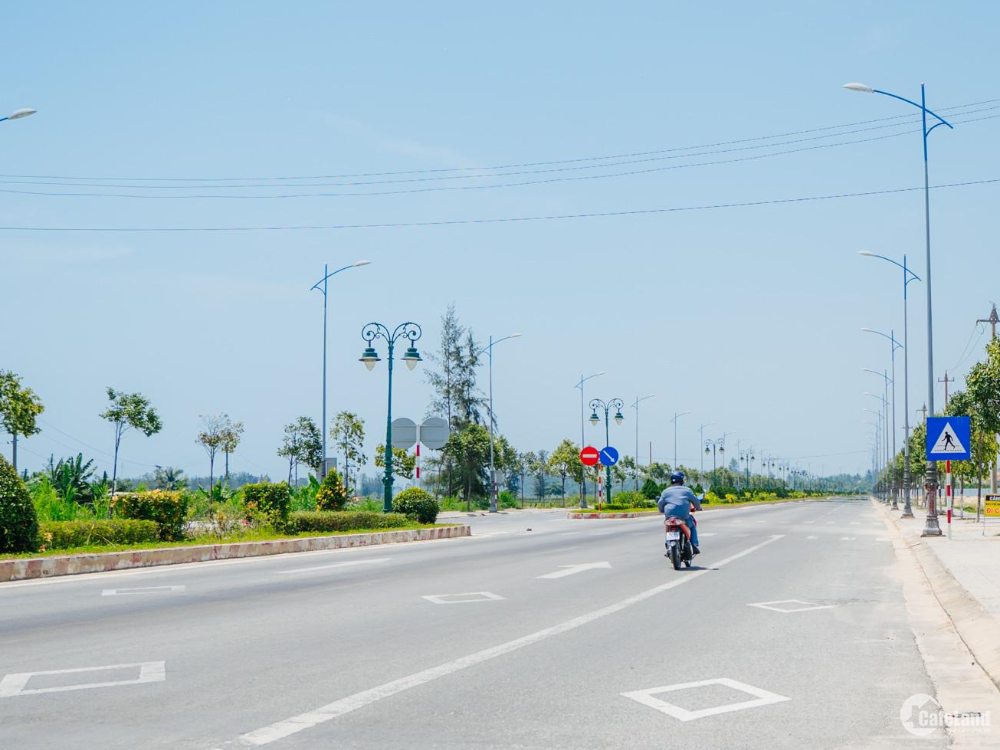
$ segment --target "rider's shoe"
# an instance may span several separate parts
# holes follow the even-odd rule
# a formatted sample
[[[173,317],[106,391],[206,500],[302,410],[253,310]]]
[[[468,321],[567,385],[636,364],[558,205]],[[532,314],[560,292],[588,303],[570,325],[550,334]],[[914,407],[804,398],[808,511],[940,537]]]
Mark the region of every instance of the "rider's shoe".
[[[694,545],[692,545],[693,554],[696,555],[700,554],[700,551],[698,547]]]

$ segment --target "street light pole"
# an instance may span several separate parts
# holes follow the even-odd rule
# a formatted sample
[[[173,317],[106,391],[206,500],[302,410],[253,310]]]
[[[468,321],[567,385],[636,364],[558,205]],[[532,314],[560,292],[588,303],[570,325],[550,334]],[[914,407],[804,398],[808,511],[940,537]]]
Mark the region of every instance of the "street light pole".
[[[632,405],[636,412],[635,425],[635,479],[634,477],[635,490],[639,491],[639,482],[638,484],[640,462],[639,451],[639,421],[638,417],[639,413],[638,405],[643,401],[655,397],[654,393],[640,398],[637,396],[635,401]]]
[[[895,458],[897,454],[896,447],[896,395],[895,382],[896,378],[895,365],[895,352],[899,349],[904,348],[904,345],[899,343],[894,337],[894,329],[888,334],[868,328],[863,328],[862,331],[879,335],[889,340],[891,349],[892,377],[888,381],[892,386],[892,452],[891,456],[892,496],[892,510],[898,510],[896,491],[897,490],[895,468]]]
[[[372,322],[362,328],[362,337],[368,344],[359,360],[371,371],[380,359],[373,345],[375,339],[382,338],[387,342],[388,348],[387,364],[388,368],[388,391],[386,433],[384,452],[385,471],[383,480],[384,488],[383,512],[387,513],[392,512],[393,459],[392,448],[392,382],[394,346],[398,339],[403,338],[409,345],[402,359],[411,371],[422,360],[414,344],[422,336],[422,328],[417,324],[409,321],[400,324],[391,332],[382,323]]]
[[[928,137],[933,130],[943,124],[953,130],[952,125],[943,118],[926,107],[925,85],[921,82],[921,99],[919,103],[891,93],[875,89],[864,84],[852,83],[844,86],[848,89],[864,93],[875,93],[885,95],[907,103],[921,110],[922,124],[925,214],[926,273],[928,381],[928,406],[930,415],[934,415],[934,390],[935,380],[933,364],[932,276],[931,271],[931,247],[929,205]],[[925,484],[927,499],[927,514],[922,536],[941,536],[942,533],[937,516],[937,496],[938,486],[936,461],[928,460],[926,464]],[[927,114],[932,115],[938,122],[927,128]]]
[[[862,250],[859,254],[863,256],[879,258],[899,267],[903,273],[904,332],[904,340],[902,347],[904,354],[904,470],[903,475],[904,507],[900,518],[914,518],[911,503],[910,441],[908,389],[908,285],[912,280],[921,281],[920,277],[907,267],[907,255],[903,254],[903,260],[901,264],[885,256]]]
[[[677,460],[677,422],[679,417],[691,414],[693,412],[675,413],[671,420],[674,426],[674,441],[673,462],[672,471],[678,471]]]
[[[600,399],[591,399],[590,406],[593,412],[590,418],[591,424],[595,427],[599,422],[599,418],[597,412],[599,408],[604,410],[605,423],[606,429],[606,440],[605,445],[610,447],[610,435],[609,431],[610,413],[610,409],[616,409],[616,413],[614,417],[616,424],[620,426],[624,418],[620,410],[624,407],[624,402],[619,398],[614,398],[606,402]],[[606,471],[607,499],[610,504],[612,493],[611,465],[605,467]]]
[[[605,374],[603,370],[585,377],[581,374],[581,380],[574,386],[580,390],[581,400],[581,449],[586,446],[585,431],[585,394],[583,386],[585,382],[595,377]],[[581,509],[587,509],[586,488],[586,473],[584,470],[581,475]]]
[[[488,353],[489,410],[490,414],[490,466],[491,488],[491,499],[489,512],[494,513],[498,511],[498,492],[494,460],[494,418],[492,372],[492,362],[493,346],[506,340],[521,337],[521,333],[515,333],[494,341],[491,334],[489,338],[489,344],[477,353],[477,357],[484,352]]]
[[[328,280],[333,276],[348,269],[368,265],[370,261],[362,260],[335,270],[331,273],[328,269],[328,264],[324,264],[324,277],[310,288],[310,291],[317,290],[323,294],[323,333],[322,356],[322,420],[321,424],[322,446],[322,457],[321,470],[322,476],[318,479],[322,481],[325,477],[327,472],[327,450],[326,446],[327,436],[327,332]]]
[[[700,443],[704,443],[704,428],[710,426],[714,425],[716,423],[704,423],[699,426],[700,439]],[[704,454],[700,454],[700,471],[704,474]]]

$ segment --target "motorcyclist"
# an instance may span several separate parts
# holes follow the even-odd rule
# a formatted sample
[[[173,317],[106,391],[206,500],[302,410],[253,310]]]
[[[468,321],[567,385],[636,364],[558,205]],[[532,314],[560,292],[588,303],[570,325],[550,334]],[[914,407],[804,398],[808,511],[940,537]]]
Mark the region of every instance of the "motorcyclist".
[[[686,479],[685,474],[681,471],[673,471],[670,476],[670,486],[663,490],[657,504],[659,511],[664,514],[665,518],[675,518],[684,522],[690,531],[690,538],[694,555],[701,554],[698,545],[697,527],[691,512],[692,508],[697,511],[701,510],[700,501],[693,491],[684,484]]]

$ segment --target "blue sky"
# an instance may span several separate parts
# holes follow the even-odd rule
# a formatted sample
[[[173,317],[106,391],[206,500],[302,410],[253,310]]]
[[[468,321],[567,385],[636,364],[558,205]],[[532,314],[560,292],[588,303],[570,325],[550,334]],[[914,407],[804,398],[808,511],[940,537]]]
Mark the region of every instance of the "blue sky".
[[[859,81],[915,98],[926,81],[930,107],[956,108],[969,120],[1000,114],[995,38],[1000,7],[988,2],[773,3],[203,3],[47,2],[10,5],[0,26],[0,109],[35,106],[37,116],[0,125],[0,189],[41,192],[178,195],[412,191],[400,194],[291,198],[136,198],[0,193],[0,227],[173,228],[385,224],[600,213],[752,202],[916,187],[923,183],[919,133],[723,164],[696,165],[911,131],[904,119],[701,150],[683,160],[660,152],[911,114],[901,102],[843,91],[841,83]],[[912,192],[787,204],[525,222],[321,230],[114,233],[1,230],[0,367],[20,373],[46,403],[42,434],[24,443],[23,466],[37,469],[48,456],[83,452],[109,467],[111,428],[98,419],[107,385],[149,395],[166,424],[155,438],[126,437],[123,473],[137,475],[160,463],[203,474],[208,462],[194,441],[201,414],[227,412],[248,426],[233,467],[281,476],[281,426],[303,413],[319,417],[321,297],[308,291],[323,267],[366,258],[372,265],[340,275],[331,286],[330,410],[356,410],[368,421],[371,453],[385,419],[385,369],[369,373],[358,363],[364,322],[413,320],[424,325],[423,351],[436,348],[440,318],[449,302],[480,337],[525,334],[496,348],[494,379],[500,427],[520,450],[552,449],[563,436],[579,440],[578,376],[604,369],[586,394],[603,398],[658,394],[641,406],[641,452],[669,462],[673,452],[671,413],[682,410],[678,450],[684,463],[699,462],[698,423],[713,422],[705,437],[723,433],[816,471],[864,470],[869,464],[865,392],[880,383],[861,369],[888,367],[888,343],[859,328],[903,329],[899,280],[888,265],[857,257],[859,249],[909,257],[918,273],[924,272],[922,195]],[[997,297],[996,184],[934,191],[935,377],[956,366],[959,380],[980,351],[965,357],[974,323]],[[931,147],[931,184],[1000,179],[996,118],[934,131]],[[926,395],[925,290],[911,285],[911,410],[920,406]],[[421,417],[430,395],[422,375],[397,369],[394,416]],[[646,156],[506,170],[589,168],[491,179],[487,167],[637,153]],[[466,170],[380,177],[245,182],[239,178],[292,178],[417,170]],[[149,178],[223,178],[224,189],[188,181],[151,191]],[[611,443],[634,452],[634,411]],[[694,164],[682,168],[580,180],[536,181]],[[412,190],[535,181],[502,188]],[[415,183],[315,186],[419,178]],[[893,123],[903,127],[845,133]]]

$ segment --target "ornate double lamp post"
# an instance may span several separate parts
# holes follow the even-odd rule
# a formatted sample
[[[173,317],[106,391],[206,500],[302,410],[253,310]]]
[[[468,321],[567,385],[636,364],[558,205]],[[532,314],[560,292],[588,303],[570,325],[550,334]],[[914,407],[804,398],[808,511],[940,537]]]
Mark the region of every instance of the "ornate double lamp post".
[[[373,345],[376,339],[384,339],[388,346],[388,399],[385,448],[384,455],[385,472],[383,480],[384,488],[384,498],[383,511],[387,513],[392,512],[393,459],[392,448],[392,380],[394,353],[394,347],[397,340],[402,338],[409,344],[402,359],[411,371],[422,359],[413,343],[421,337],[422,329],[417,323],[406,322],[399,325],[391,332],[382,323],[372,322],[362,328],[362,337],[368,344],[359,360],[371,371],[381,359]]]
[[[609,426],[611,409],[615,409],[614,419],[617,425],[621,425],[624,419],[621,409],[624,407],[624,402],[619,398],[614,398],[606,402],[600,399],[591,399],[590,406],[592,413],[589,420],[592,426],[598,426],[600,419],[597,411],[603,408],[606,431],[606,438],[605,445],[610,446]],[[606,476],[607,498],[609,504],[611,500],[612,488],[611,467],[606,465]]]

